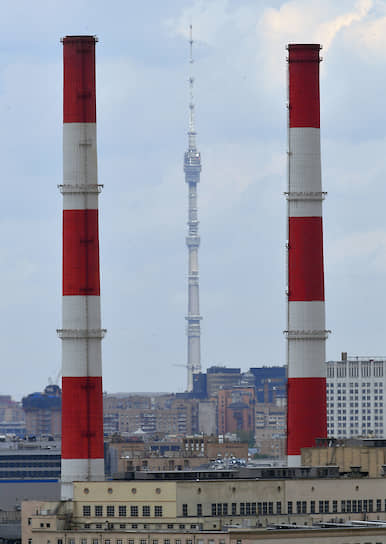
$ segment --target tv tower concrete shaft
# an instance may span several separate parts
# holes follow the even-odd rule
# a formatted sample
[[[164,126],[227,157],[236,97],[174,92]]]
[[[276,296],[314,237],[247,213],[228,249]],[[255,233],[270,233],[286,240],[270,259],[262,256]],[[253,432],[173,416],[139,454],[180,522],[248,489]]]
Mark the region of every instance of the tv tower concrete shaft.
[[[98,198],[101,187],[97,180],[95,67],[95,36],[68,36],[63,39],[64,78],[63,127],[63,183],[60,187],[63,198],[63,268],[62,329],[57,331],[62,341],[62,499],[72,499],[72,481],[104,480],[103,411],[101,349],[101,340],[105,332],[101,327],[98,221]]]
[[[200,323],[201,319],[199,307],[199,276],[198,249],[200,244],[197,197],[197,185],[200,181],[201,163],[201,157],[196,146],[196,136],[194,115],[195,111],[193,92],[194,79],[191,73],[189,80],[190,99],[189,108],[188,150],[184,154],[184,164],[185,180],[188,185],[189,196],[188,199],[188,234],[186,241],[189,256],[188,269],[188,315],[186,316],[187,324],[187,369],[188,373],[187,386],[187,391],[192,391],[193,387],[193,375],[201,372]],[[190,64],[193,65],[192,48],[193,44],[192,33],[192,26],[190,26]]]
[[[325,360],[325,342],[329,331],[325,331],[324,273],[323,256],[322,202],[325,195],[322,191],[321,176],[319,78],[320,44],[294,44],[288,46],[289,86],[289,109],[288,190],[286,194],[288,206],[288,324],[286,332],[287,340],[288,383],[287,439],[288,466],[300,465],[301,448],[313,446],[316,438],[325,438],[327,434]]]

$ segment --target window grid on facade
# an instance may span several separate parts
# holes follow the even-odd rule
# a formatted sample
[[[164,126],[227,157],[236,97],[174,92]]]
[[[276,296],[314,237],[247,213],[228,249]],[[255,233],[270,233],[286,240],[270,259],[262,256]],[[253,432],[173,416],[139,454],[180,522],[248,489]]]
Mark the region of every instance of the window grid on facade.
[[[162,517],[163,513],[163,510],[162,506],[156,505],[154,508],[154,513],[155,517]]]

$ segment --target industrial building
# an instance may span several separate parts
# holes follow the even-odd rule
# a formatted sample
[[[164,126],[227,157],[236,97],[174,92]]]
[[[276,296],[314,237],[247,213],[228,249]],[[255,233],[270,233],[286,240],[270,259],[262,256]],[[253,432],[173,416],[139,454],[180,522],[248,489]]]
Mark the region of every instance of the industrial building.
[[[82,544],[82,538],[90,544],[95,538],[138,542],[150,535],[160,538],[180,539],[179,534],[184,533],[183,539],[213,539],[219,530],[226,534],[235,529],[252,530],[278,524],[310,526],[315,523],[337,523],[356,520],[376,521],[386,519],[385,478],[338,478],[337,467],[299,468],[244,469],[228,471],[203,471],[152,473],[137,473],[135,478],[130,480],[98,482],[75,482],[73,501],[43,503],[36,505],[23,504],[23,541],[27,544],[30,537],[34,544],[60,539],[74,540],[74,544]]]
[[[302,449],[302,466],[337,466],[342,476],[351,476],[354,474],[358,476],[372,478],[382,476],[386,476],[386,439],[329,439],[321,442],[315,447]]]

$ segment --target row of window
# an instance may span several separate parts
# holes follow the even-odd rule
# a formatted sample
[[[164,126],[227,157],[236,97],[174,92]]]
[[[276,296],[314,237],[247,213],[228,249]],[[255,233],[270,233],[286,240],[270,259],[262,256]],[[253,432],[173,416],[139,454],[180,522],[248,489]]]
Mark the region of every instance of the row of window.
[[[333,378],[335,375],[335,369],[336,371],[336,377],[343,378],[347,376],[347,368],[346,363],[338,363],[335,367],[331,365],[327,365],[327,378]],[[367,362],[361,362],[360,371],[361,377],[371,377],[372,374],[371,369],[371,361]],[[373,377],[383,377],[384,373],[383,368],[383,362],[379,363],[374,363],[373,372]],[[351,377],[359,377],[359,368],[358,364],[349,363],[348,370],[348,375]]]
[[[5,468],[11,467],[15,467],[26,468],[26,464],[29,468],[38,467],[43,467],[47,468],[51,467],[56,468],[61,466],[61,460],[35,461],[30,461],[26,462],[18,461],[6,461],[0,459],[0,469]]]
[[[94,517],[104,517],[104,509],[103,505],[94,505]],[[126,505],[119,505],[117,513],[119,517],[128,517],[128,509]],[[106,517],[114,517],[116,514],[116,507],[113,505],[106,505]],[[153,512],[154,517],[163,517],[163,507],[159,505],[155,505]],[[151,517],[151,509],[150,505],[142,505],[142,517]],[[130,508],[130,517],[139,517],[140,508],[133,504]],[[83,505],[83,517],[90,517],[92,514],[90,505]]]
[[[382,512],[382,499],[359,499],[357,500],[341,500],[339,509],[339,500],[311,500],[308,505],[306,501],[287,501],[287,514],[330,513],[340,513]],[[264,501],[260,502],[222,503],[211,503],[211,516],[240,516],[279,515],[283,513],[281,501]],[[182,504],[182,517],[195,516],[199,517],[203,516],[203,504],[197,504],[194,512],[189,512],[188,504]],[[117,509],[112,504],[106,507],[106,517],[114,517]],[[163,510],[162,506],[157,505],[153,507],[153,513],[154,517],[163,517]],[[128,509],[125,505],[119,505],[118,510],[119,517],[127,517]],[[95,517],[103,517],[103,505],[95,505],[94,512]],[[151,507],[145,504],[142,508],[142,517],[151,517]],[[139,517],[139,506],[130,506],[130,517]],[[91,517],[91,506],[83,505],[83,517]],[[386,499],[384,499],[383,507],[383,511],[386,511]],[[125,524],[121,524],[120,527],[125,529]]]
[[[360,499],[356,500],[341,500],[339,509],[339,500],[330,500],[310,500],[308,506],[306,501],[287,502],[287,514],[294,514],[335,513],[378,512],[382,511],[382,499]],[[217,516],[236,515],[246,516],[282,514],[282,504],[280,501],[274,502],[265,502],[239,503],[239,509],[237,503],[232,503],[230,506],[226,503],[212,503],[211,508],[211,516]],[[202,505],[197,505],[197,516],[202,515]],[[187,505],[183,505],[183,515],[188,516]],[[384,511],[386,511],[386,499],[384,499]]]
[[[155,539],[141,539],[137,540],[133,539],[117,539],[113,540],[109,539],[105,539],[102,541],[99,539],[90,539],[84,538],[76,539],[71,537],[67,541],[68,544],[171,544],[171,540],[167,538],[161,540]],[[183,540],[178,538],[173,540],[173,544],[193,544],[193,539],[188,538]],[[214,544],[216,540],[212,539],[208,539],[207,541],[201,538],[195,539],[196,544]],[[57,540],[57,544],[63,544],[63,539],[59,538]],[[219,544],[225,544],[225,540],[219,540]],[[32,539],[29,539],[28,544],[32,544]]]
[[[50,470],[0,470],[0,479],[9,478],[15,478],[19,479],[24,478],[41,478],[45,477],[54,478],[60,478],[60,467],[54,467]]]
[[[83,538],[75,538],[71,537],[67,539],[67,544],[171,544],[173,541],[173,544],[193,544],[193,540],[189,538],[183,540],[178,538],[171,540],[172,539],[165,538],[161,540],[155,539],[126,539],[114,539],[116,540],[106,539],[102,540],[95,538],[91,539]],[[196,538],[195,541],[196,544],[214,544],[216,540],[212,539],[205,540],[201,538]],[[63,544],[63,538],[58,538],[56,542],[59,544]],[[33,544],[33,538],[28,538],[28,544]],[[225,540],[219,540],[217,544],[225,544]]]
[[[228,515],[237,516],[237,515],[244,516],[248,516],[274,514],[281,514],[282,510],[281,501],[275,502],[254,502],[238,503],[231,503],[229,510],[227,503],[212,503],[211,508],[211,512],[212,516],[224,516]],[[197,516],[202,515],[202,505],[197,505]],[[275,508],[275,513],[274,510],[274,504]]]
[[[142,529],[146,530],[151,529],[150,524],[140,524],[134,523],[130,524],[122,523],[116,524],[108,522],[108,524],[104,523],[94,523],[96,524],[85,523],[83,527],[85,529],[105,529],[107,528],[111,530],[116,529]],[[202,524],[192,524],[188,525],[184,524],[167,524],[166,527],[168,529],[177,529],[182,530],[189,529],[202,530]],[[51,526],[47,523],[47,527]]]

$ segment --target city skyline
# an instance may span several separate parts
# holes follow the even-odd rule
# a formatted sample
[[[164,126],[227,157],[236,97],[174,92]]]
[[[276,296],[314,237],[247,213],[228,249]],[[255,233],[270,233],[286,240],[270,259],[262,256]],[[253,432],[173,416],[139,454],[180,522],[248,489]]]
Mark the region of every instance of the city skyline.
[[[105,391],[180,391],[185,388],[186,370],[175,366],[185,362],[186,258],[183,225],[186,220],[186,190],[181,162],[185,148],[189,23],[193,24],[195,37],[197,116],[204,167],[200,187],[200,220],[205,239],[200,247],[202,334],[202,370],[213,364],[243,367],[285,362],[285,219],[286,153],[286,42],[322,43],[321,88],[321,130],[323,186],[329,194],[325,208],[325,270],[327,323],[332,332],[327,344],[327,360],[337,360],[341,351],[362,355],[385,355],[386,320],[383,314],[386,298],[383,278],[386,271],[386,224],[381,203],[385,196],[385,114],[381,101],[386,85],[384,76],[386,11],[384,4],[369,1],[317,2],[235,2],[223,0],[180,2],[170,0],[149,10],[137,5],[135,10],[118,1],[109,13],[100,2],[46,6],[45,1],[4,7],[0,48],[0,98],[3,189],[0,207],[0,243],[2,292],[0,320],[2,333],[0,355],[3,365],[1,392],[19,398],[31,391],[40,391],[60,367],[60,343],[54,331],[60,326],[61,258],[61,202],[55,186],[61,183],[61,117],[62,85],[60,37],[67,34],[97,34],[99,38],[97,71],[99,179],[106,187],[101,200],[101,244],[102,321],[107,330],[103,348]]]

